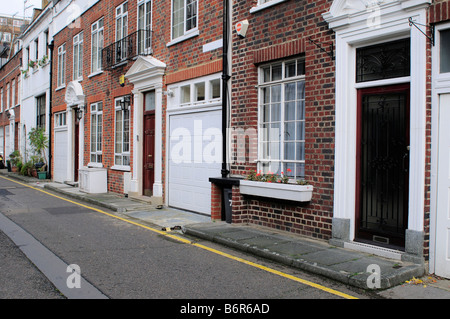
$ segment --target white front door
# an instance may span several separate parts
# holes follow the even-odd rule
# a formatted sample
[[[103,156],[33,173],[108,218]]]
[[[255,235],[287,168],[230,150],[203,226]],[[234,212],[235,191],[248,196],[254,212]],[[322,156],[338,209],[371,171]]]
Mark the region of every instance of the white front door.
[[[435,269],[435,274],[444,277],[450,278],[450,126],[447,124],[450,123],[450,94],[442,94],[439,98],[439,131],[438,154],[438,173],[437,196],[436,232]]]
[[[168,181],[168,202],[170,206],[210,215],[211,213],[211,185],[209,181],[210,177],[220,177],[222,154],[221,148],[222,144],[221,135],[221,110],[217,111],[195,112],[170,116],[169,126],[170,134],[169,138],[170,144],[169,151],[168,172],[169,176]]]
[[[55,144],[54,153],[54,172],[53,177],[54,181],[61,182],[68,180],[67,172],[68,158],[68,133],[67,129],[63,130],[55,130],[54,133],[55,141],[54,146]]]

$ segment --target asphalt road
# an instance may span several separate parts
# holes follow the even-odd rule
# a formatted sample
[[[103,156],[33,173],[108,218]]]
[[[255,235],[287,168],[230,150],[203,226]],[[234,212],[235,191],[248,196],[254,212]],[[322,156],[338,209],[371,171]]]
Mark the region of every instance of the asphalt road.
[[[338,291],[360,298],[370,298],[361,291],[357,291],[340,284],[303,273],[299,271],[237,252],[208,242],[201,243],[214,250],[202,249],[116,218],[113,211],[109,215],[72,203],[0,177],[0,213],[27,233],[65,265],[54,271],[65,274],[64,281],[73,274],[66,272],[65,266],[72,264],[78,265],[83,278],[109,299],[181,299],[193,300],[220,299],[232,300],[255,299],[262,300],[279,299],[343,299],[332,291]],[[0,298],[64,298],[40,270],[0,231]],[[224,257],[220,251],[259,264],[263,268],[255,268],[241,261]],[[319,288],[303,284],[288,278],[293,276],[316,283]],[[265,271],[264,266],[288,275],[282,276]]]

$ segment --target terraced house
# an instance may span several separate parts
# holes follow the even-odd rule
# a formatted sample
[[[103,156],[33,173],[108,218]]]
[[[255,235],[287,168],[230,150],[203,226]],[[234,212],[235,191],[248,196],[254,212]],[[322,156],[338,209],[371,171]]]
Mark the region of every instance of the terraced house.
[[[210,2],[179,0],[168,3],[164,1],[130,1],[57,1],[54,5],[54,47],[52,112],[54,119],[54,179],[63,182],[79,182],[80,188],[90,192],[113,192],[141,198],[147,198],[153,202],[210,214],[210,186],[208,178],[211,174],[220,174],[220,167],[193,160],[193,149],[184,148],[183,139],[191,139],[200,129],[200,135],[211,126],[221,128],[221,54],[222,38],[221,1]]]
[[[211,216],[213,220],[260,225],[395,259],[425,263],[431,273],[450,278],[450,228],[448,204],[448,129],[450,97],[450,4],[446,1],[416,0],[385,0],[374,3],[366,0],[238,0],[234,1],[162,0],[62,0],[50,2],[34,25],[48,18],[48,28],[35,33],[29,28],[22,64],[38,48],[38,58],[48,47],[50,59],[40,70],[14,77],[24,83],[38,78],[41,71],[48,73],[49,89],[45,93],[45,120],[50,128],[51,177],[55,181],[77,185],[84,191],[97,193],[110,192],[146,200],[154,205],[165,205]],[[12,71],[1,70],[2,111],[11,104]],[[15,101],[31,110],[40,110],[39,96],[24,88]],[[10,127],[1,137],[9,151],[14,148],[11,138],[15,129]],[[27,113],[33,120],[19,122],[28,127],[40,123],[39,113]],[[3,116],[0,125],[12,125]]]

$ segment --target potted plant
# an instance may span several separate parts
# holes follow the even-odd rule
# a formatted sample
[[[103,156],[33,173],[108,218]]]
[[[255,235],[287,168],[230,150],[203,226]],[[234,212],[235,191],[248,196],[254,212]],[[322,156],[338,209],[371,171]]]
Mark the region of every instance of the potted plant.
[[[33,68],[33,69],[38,67],[38,62],[36,61],[30,60],[28,64],[29,67]]]
[[[17,172],[17,166],[20,162],[21,164],[21,159],[20,152],[17,150],[15,150],[9,155],[10,159],[11,171],[13,172]]]
[[[45,132],[44,128],[32,128],[28,135],[31,147],[36,157],[35,158],[39,158],[40,162],[33,164],[38,172],[38,178],[43,179],[47,178],[47,170],[46,172],[47,164],[47,160],[46,156],[45,151],[48,146],[48,138]]]
[[[246,179],[240,181],[240,194],[264,197],[286,200],[302,202],[310,201],[312,197],[313,186],[308,184],[305,180],[296,181],[295,183],[291,182],[287,176],[282,173],[281,176],[271,173],[266,174],[258,173],[256,171],[249,174]]]

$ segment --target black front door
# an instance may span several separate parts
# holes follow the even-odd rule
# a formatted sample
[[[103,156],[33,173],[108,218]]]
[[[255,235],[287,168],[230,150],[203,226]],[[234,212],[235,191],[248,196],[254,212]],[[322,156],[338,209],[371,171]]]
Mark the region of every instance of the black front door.
[[[369,241],[384,246],[397,246],[404,247],[405,230],[407,226],[408,206],[409,144],[409,85],[398,85],[358,90],[358,138],[357,158],[356,231],[356,239],[362,241]]]

